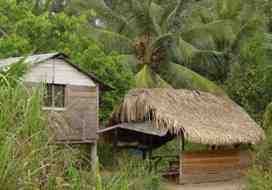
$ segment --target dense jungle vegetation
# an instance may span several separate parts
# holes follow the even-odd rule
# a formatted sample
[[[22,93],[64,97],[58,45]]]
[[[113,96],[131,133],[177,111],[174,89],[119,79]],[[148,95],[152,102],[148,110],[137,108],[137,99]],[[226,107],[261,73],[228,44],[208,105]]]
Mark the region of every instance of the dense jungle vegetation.
[[[253,148],[257,155],[255,163],[248,176],[248,190],[268,190],[272,189],[272,85],[272,2],[268,0],[91,0],[0,0],[0,59],[10,57],[52,52],[62,52],[70,56],[72,61],[87,71],[93,72],[102,80],[113,87],[113,91],[102,93],[100,113],[101,126],[105,123],[110,113],[121,100],[128,90],[137,87],[152,88],[156,87],[167,88],[185,88],[210,92],[223,96],[229,96],[246,110],[267,132],[267,140],[261,145]],[[21,82],[21,76],[28,70],[22,62],[0,73],[0,189],[70,189],[75,190],[84,189],[111,190],[142,189],[153,190],[160,189],[160,176],[148,174],[145,168],[146,162],[140,163],[132,159],[128,159],[125,153],[118,159],[112,160],[110,147],[103,145],[99,148],[100,166],[95,175],[91,171],[88,156],[83,148],[62,147],[50,145],[51,140],[46,129],[46,114],[41,111],[41,89],[29,95]],[[113,172],[104,175],[104,168]]]

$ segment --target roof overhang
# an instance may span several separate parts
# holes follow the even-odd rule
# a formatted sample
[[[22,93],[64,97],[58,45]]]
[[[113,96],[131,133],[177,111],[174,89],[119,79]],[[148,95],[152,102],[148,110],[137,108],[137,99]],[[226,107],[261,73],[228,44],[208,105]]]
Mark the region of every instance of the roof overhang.
[[[77,70],[85,75],[95,82],[95,83],[99,85],[100,89],[103,91],[113,90],[114,88],[107,84],[103,82],[94,74],[90,72],[87,72],[81,68],[76,64],[72,63],[70,59],[66,54],[58,52],[54,52],[54,53],[41,54],[35,55],[31,55],[23,57],[14,57],[0,60],[0,69],[3,68],[7,67],[18,62],[19,61],[24,60],[24,61],[32,66],[39,63],[46,61],[50,59],[59,58],[57,59],[62,59]]]
[[[150,135],[161,137],[166,136],[168,132],[169,131],[165,129],[161,129],[152,127],[150,122],[143,122],[139,123],[123,123],[119,124],[103,129],[98,130],[97,134],[101,134],[105,133],[110,132],[117,129],[121,129],[138,132],[139,133]]]

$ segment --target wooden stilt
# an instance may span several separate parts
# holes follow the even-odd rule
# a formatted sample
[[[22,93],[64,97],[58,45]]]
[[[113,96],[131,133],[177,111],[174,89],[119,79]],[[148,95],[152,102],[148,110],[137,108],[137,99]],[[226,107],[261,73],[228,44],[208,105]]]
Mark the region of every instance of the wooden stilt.
[[[146,158],[146,150],[142,150],[142,157],[144,161]]]
[[[179,182],[183,181],[182,180],[183,168],[183,164],[182,161],[183,163],[182,154],[183,150],[184,152],[185,146],[185,141],[183,132],[180,132],[182,133],[178,136],[179,140],[179,166],[180,164],[179,169]]]
[[[98,164],[97,149],[97,142],[93,142],[95,143],[90,144],[91,152],[91,158],[92,170],[95,171],[96,171],[97,164]]]
[[[118,164],[118,160],[116,155],[117,153],[118,138],[118,131],[116,128],[114,131],[113,149],[113,163],[117,165]]]

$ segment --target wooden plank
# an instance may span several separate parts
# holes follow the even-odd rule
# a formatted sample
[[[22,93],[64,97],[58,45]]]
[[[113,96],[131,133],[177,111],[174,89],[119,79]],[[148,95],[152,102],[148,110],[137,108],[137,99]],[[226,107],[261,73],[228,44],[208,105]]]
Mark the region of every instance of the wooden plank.
[[[69,85],[70,90],[73,91],[87,91],[96,92],[97,91],[95,87],[83,86],[81,86]]]
[[[185,159],[189,158],[187,159],[200,158],[204,158],[206,157],[211,158],[216,157],[214,158],[219,157],[223,157],[230,156],[232,157],[239,156],[239,152],[238,151],[230,150],[219,150],[217,151],[200,152],[189,153],[185,153],[183,156],[184,160]]]
[[[238,156],[236,157],[223,157],[211,158],[207,158],[191,159],[183,159],[183,164],[190,164],[205,163],[212,163],[216,162],[218,163],[233,162],[240,162],[240,158]]]
[[[251,161],[250,155],[248,152],[236,150],[227,150],[221,151],[213,151],[190,153],[184,153],[180,159],[181,164],[183,168],[180,168],[180,174],[182,174],[182,177],[180,177],[180,183],[197,183],[208,182],[221,181],[238,177],[242,176],[245,173],[246,169],[250,164],[250,159]]]
[[[65,84],[81,85],[96,86],[94,82],[94,81],[84,74],[80,72],[69,64],[64,61],[65,60],[59,59],[52,59],[54,60],[50,60],[54,66],[55,70],[55,81],[60,83],[65,82],[67,83]]]
[[[79,92],[71,91],[69,95],[71,97],[86,98],[94,99],[96,101],[97,94],[96,93],[96,92],[78,91]]]
[[[240,174],[236,172],[230,171],[225,171],[222,173],[223,172],[219,173],[219,172],[212,174],[198,174],[200,173],[190,175],[188,174],[183,174],[183,176],[180,182],[180,184],[197,183],[217,182],[222,181],[229,180],[237,178],[241,177],[240,176]]]

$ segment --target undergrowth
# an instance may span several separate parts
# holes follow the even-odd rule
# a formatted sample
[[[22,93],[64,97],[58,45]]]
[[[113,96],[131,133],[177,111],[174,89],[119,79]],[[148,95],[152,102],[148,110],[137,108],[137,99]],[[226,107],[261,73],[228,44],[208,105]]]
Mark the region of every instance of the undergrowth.
[[[137,190],[141,189],[146,190],[158,190],[160,185],[160,178],[157,176],[148,172],[146,168],[146,163],[138,160],[133,160],[120,158],[119,163],[115,165],[115,161],[107,163],[114,166],[109,175],[105,174],[103,164],[97,167],[97,171],[93,171],[90,163],[88,151],[81,146],[55,145],[47,125],[47,114],[42,110],[43,98],[43,87],[26,88],[20,80],[20,76],[24,73],[24,66],[21,62],[5,71],[0,71],[0,190],[63,190]],[[101,158],[106,164],[112,157],[109,149],[104,149],[107,154],[100,154]],[[102,168],[102,172],[99,172],[99,168]]]

